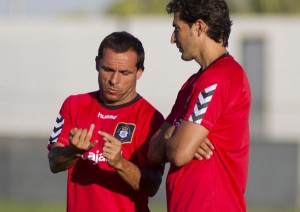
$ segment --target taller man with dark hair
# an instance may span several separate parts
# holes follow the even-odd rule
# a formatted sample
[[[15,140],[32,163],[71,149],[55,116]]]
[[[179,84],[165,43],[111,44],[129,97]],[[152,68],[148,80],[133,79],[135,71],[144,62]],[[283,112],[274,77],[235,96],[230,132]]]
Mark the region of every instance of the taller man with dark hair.
[[[227,51],[228,41],[231,30],[232,21],[230,20],[228,7],[225,0],[171,0],[167,6],[167,11],[174,14],[173,23],[174,30],[171,37],[171,43],[175,44],[181,53],[181,58],[186,61],[195,60],[200,66],[199,70],[186,81],[179,92],[171,112],[164,123],[150,141],[150,150],[147,158],[154,164],[162,164],[168,161],[171,165],[166,182],[168,211],[235,212],[246,211],[245,191],[248,173],[249,141],[249,117],[251,94],[247,76],[243,69]],[[195,155],[199,149],[205,142],[207,137],[216,150],[209,160],[198,160]]]

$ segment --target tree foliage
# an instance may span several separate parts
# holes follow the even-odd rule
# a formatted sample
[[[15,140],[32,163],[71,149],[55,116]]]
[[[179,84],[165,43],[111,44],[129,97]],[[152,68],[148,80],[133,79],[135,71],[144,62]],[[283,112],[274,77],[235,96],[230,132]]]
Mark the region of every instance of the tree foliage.
[[[231,13],[245,13],[268,14],[300,14],[300,0],[227,0]],[[155,14],[166,14],[165,6],[170,0],[118,0],[109,7],[106,11],[106,13],[112,15],[125,16]]]
[[[106,12],[108,14],[122,16],[140,15],[155,14],[165,14],[166,12],[165,7],[168,2],[168,0],[119,0],[114,4],[110,6]]]
[[[300,14],[300,1],[298,0],[242,0],[228,0],[228,3],[231,11],[237,13],[244,13],[242,12],[261,14]]]

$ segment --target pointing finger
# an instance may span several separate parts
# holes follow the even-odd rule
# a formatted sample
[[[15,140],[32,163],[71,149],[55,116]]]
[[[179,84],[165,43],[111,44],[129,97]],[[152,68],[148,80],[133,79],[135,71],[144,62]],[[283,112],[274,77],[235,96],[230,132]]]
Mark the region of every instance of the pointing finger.
[[[115,139],[113,136],[105,132],[101,131],[97,132],[104,137],[103,140],[105,141],[109,141],[113,143]]]
[[[89,141],[92,137],[92,136],[95,126],[96,125],[92,124],[91,125],[88,131],[86,136],[86,140]]]

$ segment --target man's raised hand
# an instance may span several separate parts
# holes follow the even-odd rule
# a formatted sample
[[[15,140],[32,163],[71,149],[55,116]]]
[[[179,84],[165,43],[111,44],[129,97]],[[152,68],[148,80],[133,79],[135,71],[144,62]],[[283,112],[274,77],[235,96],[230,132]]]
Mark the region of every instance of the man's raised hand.
[[[92,137],[95,126],[96,125],[92,124],[91,125],[88,131],[87,129],[75,128],[71,129],[69,135],[69,140],[70,144],[75,152],[81,155],[82,154],[88,151],[94,147],[98,142],[97,140],[93,142],[89,141]]]

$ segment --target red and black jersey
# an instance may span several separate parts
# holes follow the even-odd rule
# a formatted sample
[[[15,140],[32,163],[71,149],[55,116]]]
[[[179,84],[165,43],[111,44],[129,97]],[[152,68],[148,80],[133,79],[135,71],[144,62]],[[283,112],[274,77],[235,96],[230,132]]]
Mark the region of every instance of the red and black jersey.
[[[69,145],[68,137],[71,129],[75,128],[89,129],[91,124],[95,124],[95,128],[92,137],[91,142],[98,140],[99,143],[93,148],[82,156],[73,167],[68,170],[67,205],[67,210],[72,212],[93,211],[149,211],[148,206],[148,196],[143,193],[134,191],[119,175],[115,170],[108,165],[106,159],[102,156],[103,138],[98,133],[98,131],[103,131],[111,134],[122,142],[122,154],[124,158],[139,166],[149,166],[147,157],[149,141],[151,137],[160,126],[164,120],[162,115],[142,97],[138,95],[134,100],[126,104],[119,106],[106,106],[98,100],[99,93],[97,92],[71,96],[67,98],[63,104],[59,114],[53,131],[49,140],[48,148],[55,142],[59,142],[65,145]]]
[[[249,142],[249,116],[251,97],[250,87],[245,73],[241,66],[229,55],[224,55],[204,70],[190,77],[180,91],[167,121],[177,126],[184,120],[192,122],[203,126],[209,130],[208,138],[213,143],[215,150],[212,156],[209,160],[204,159],[200,160],[194,159],[184,166],[179,168],[171,165],[167,179],[167,189],[168,211],[246,211],[246,205],[244,196],[248,172]]]

